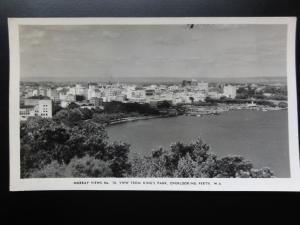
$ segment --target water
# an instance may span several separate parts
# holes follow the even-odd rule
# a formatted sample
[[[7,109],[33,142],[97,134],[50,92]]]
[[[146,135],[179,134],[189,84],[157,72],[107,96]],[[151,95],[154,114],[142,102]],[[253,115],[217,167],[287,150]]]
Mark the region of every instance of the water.
[[[115,125],[107,128],[108,135],[111,141],[124,141],[131,144],[131,151],[146,154],[150,151],[160,146],[167,148],[174,142],[179,141],[188,143],[200,136],[205,142],[211,146],[211,151],[215,153],[219,156],[232,155],[242,155],[247,159],[252,161],[255,168],[270,167],[274,172],[277,177],[290,177],[289,166],[288,139],[288,118],[287,111],[270,111],[266,112],[256,111],[244,111],[240,110],[227,112],[217,116],[197,117],[183,116],[168,118],[163,118],[139,121]]]

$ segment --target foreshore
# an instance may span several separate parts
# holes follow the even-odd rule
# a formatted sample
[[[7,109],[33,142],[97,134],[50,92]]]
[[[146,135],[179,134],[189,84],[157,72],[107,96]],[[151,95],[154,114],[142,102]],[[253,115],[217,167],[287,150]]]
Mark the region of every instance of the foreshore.
[[[260,106],[251,107],[243,105],[244,106],[238,105],[240,106],[230,106],[224,107],[220,106],[211,108],[212,107],[196,107],[194,106],[190,108],[182,115],[189,116],[198,116],[196,117],[215,115],[220,115],[221,113],[238,110],[253,110],[266,112],[267,111],[287,110],[287,108],[270,107]],[[148,116],[128,117],[119,119],[117,120],[111,121],[106,125],[108,126],[125,123],[130,122],[132,122],[142,120],[146,120],[160,118],[166,118],[180,116],[178,115],[158,115],[156,116]]]
[[[128,117],[113,121],[110,121],[108,125],[108,126],[113,125],[124,123],[137,121],[140,120],[147,120],[151,119],[160,118],[172,117],[174,116],[163,115],[160,115],[156,116],[149,116],[133,117]]]
[[[189,106],[184,114],[184,115],[191,116],[196,116],[200,117],[201,116],[214,115],[218,115],[222,113],[231,111],[240,110],[250,110],[261,111],[265,112],[268,111],[287,110],[287,108],[273,107],[260,105],[248,104],[249,105],[243,104],[239,104],[241,105],[220,105],[212,107],[210,105],[209,107],[205,106]]]

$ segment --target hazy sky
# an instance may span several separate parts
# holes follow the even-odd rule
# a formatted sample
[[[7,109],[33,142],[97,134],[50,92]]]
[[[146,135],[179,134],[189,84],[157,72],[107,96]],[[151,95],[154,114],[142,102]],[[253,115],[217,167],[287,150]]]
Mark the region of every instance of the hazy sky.
[[[178,77],[227,77],[286,76],[286,25],[195,25],[192,30],[186,25],[86,25],[82,26],[76,25],[36,26],[22,25],[20,29],[21,71],[21,78],[66,77],[72,79],[72,77]]]

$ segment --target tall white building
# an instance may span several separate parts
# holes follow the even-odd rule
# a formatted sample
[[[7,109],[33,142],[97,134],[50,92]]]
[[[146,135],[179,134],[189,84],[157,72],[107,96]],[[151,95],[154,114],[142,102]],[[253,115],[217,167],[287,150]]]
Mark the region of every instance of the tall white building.
[[[223,95],[229,98],[230,98],[234,99],[236,96],[236,90],[237,90],[236,86],[230,85],[225,85],[223,91]]]
[[[45,99],[43,100],[39,100],[38,105],[35,107],[38,107],[38,116],[40,116],[44,118],[51,118],[52,116],[52,101],[50,100]]]
[[[87,99],[89,100],[93,98],[97,97],[96,94],[96,87],[98,87],[94,84],[89,84],[89,87],[87,93]]]

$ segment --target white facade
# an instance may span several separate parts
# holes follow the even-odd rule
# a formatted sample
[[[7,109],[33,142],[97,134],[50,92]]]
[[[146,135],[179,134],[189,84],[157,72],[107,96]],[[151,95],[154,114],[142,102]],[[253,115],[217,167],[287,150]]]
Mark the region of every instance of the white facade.
[[[215,91],[210,91],[212,92],[208,92],[208,97],[215,99],[219,99],[220,98],[222,94]]]
[[[236,96],[236,90],[237,90],[236,86],[230,85],[226,85],[225,87],[224,85],[223,93],[225,97],[226,95],[226,97],[234,99]]]
[[[146,101],[146,92],[143,88],[142,90],[134,90],[128,91],[127,96],[128,100],[131,102],[145,103]]]
[[[201,91],[207,93],[209,89],[208,84],[209,83],[203,82],[199,82],[197,87],[199,91]]]
[[[96,93],[95,89],[93,89],[89,88],[88,91],[88,98],[87,99],[89,100],[95,97],[97,97],[96,94]]]
[[[36,107],[32,106],[30,107],[28,107],[20,108],[20,120],[23,121],[27,120],[29,116],[30,117],[35,116],[35,112],[34,108]]]
[[[50,100],[39,100],[38,107],[38,115],[44,118],[51,118],[52,116],[52,101]]]
[[[89,84],[89,86],[87,92],[87,99],[89,100],[95,97],[97,97],[96,94],[96,87],[98,87],[94,84]]]

